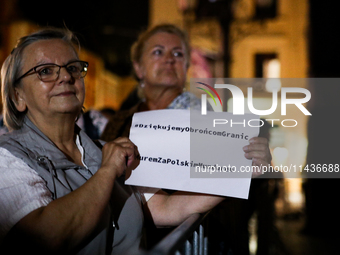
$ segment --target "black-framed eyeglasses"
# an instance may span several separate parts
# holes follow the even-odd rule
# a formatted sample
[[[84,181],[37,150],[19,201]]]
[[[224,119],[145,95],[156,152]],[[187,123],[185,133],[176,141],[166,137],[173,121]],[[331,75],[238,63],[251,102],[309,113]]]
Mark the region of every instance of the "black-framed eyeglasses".
[[[48,63],[39,65],[32,68],[24,74],[14,81],[17,82],[23,78],[29,75],[36,73],[39,79],[44,82],[50,82],[55,81],[59,78],[60,70],[61,68],[65,68],[70,75],[75,79],[79,79],[85,77],[87,73],[89,63],[85,61],[76,60],[78,61],[73,61],[67,64],[62,66],[52,63]]]

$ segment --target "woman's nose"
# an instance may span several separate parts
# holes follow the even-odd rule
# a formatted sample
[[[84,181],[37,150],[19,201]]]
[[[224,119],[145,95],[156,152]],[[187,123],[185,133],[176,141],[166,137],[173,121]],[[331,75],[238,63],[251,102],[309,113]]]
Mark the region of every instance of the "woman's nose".
[[[166,58],[166,62],[172,63],[176,61],[175,60],[174,56],[172,52],[166,52],[165,57]]]
[[[59,71],[59,75],[58,80],[61,82],[68,82],[72,84],[72,82],[73,84],[75,79],[72,77],[71,73],[69,73],[65,67],[61,67]]]

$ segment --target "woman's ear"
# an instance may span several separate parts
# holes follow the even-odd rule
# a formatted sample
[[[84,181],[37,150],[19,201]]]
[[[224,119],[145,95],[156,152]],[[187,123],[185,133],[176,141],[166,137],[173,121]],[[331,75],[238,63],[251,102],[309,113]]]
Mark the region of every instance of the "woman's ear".
[[[143,69],[140,63],[136,61],[133,61],[133,66],[136,74],[139,79],[142,80],[144,78]]]
[[[15,102],[14,102],[16,107],[19,112],[23,112],[25,111],[27,107],[26,102],[23,96],[23,91],[20,89],[16,88],[15,91]]]

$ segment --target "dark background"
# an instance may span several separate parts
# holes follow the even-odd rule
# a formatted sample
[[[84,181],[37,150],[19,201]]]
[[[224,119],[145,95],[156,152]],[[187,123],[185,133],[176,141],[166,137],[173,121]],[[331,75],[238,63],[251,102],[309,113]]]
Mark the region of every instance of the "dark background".
[[[60,0],[51,2],[44,0],[26,1],[28,0],[18,0],[18,5],[22,18],[30,20],[42,26],[47,26],[66,27],[77,34],[82,46],[97,54],[104,59],[106,68],[115,73],[121,76],[129,75],[131,69],[129,49],[132,44],[142,30],[147,28],[148,22],[148,1],[141,0]]]
[[[50,25],[60,27],[66,27],[77,33],[82,45],[102,57],[108,69],[119,75],[129,75],[131,68],[129,57],[129,50],[131,45],[136,39],[139,33],[148,27],[149,5],[148,0],[60,0],[53,3],[41,0],[30,1],[24,0],[18,0],[18,16],[32,21],[42,26]],[[309,0],[310,9],[309,51],[310,63],[310,77],[339,77],[340,57],[340,27],[340,17],[338,0]],[[223,27],[224,32],[228,33],[228,25],[231,18],[229,12],[231,0],[221,0],[215,1],[199,0],[197,6],[196,13],[197,19],[214,16],[219,19]]]

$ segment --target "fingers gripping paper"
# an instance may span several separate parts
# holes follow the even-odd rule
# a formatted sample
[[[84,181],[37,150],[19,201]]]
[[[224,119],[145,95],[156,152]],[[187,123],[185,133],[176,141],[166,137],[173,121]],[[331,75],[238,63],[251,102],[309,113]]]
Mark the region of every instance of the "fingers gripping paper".
[[[226,112],[210,112],[202,116],[200,112],[185,110],[158,110],[138,113],[134,115],[130,132],[130,139],[137,145],[140,155],[140,165],[134,170],[126,181],[126,184],[133,185],[195,192],[242,198],[248,198],[251,175],[251,160],[246,159],[242,148],[249,143],[249,139],[258,135],[259,129],[255,122],[259,120],[258,116],[251,114],[236,116]]]

